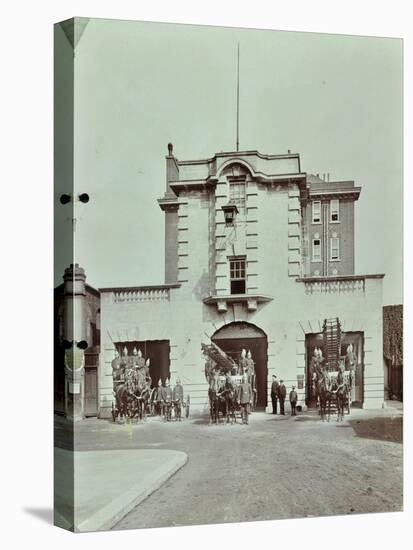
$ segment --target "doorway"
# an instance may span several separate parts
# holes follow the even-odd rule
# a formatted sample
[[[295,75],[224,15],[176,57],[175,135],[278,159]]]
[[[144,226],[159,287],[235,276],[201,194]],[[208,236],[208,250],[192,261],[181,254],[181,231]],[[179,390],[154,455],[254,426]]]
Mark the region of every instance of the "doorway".
[[[356,358],[356,362],[354,369],[352,384],[351,397],[352,405],[362,406],[364,399],[364,332],[343,332],[341,336],[341,348],[340,353],[341,357],[346,357],[347,345],[352,344],[354,353]],[[309,408],[316,408],[316,395],[312,383],[311,360],[316,347],[320,348],[325,358],[326,355],[324,349],[323,333],[316,333],[312,334],[306,334],[306,403]]]
[[[169,340],[148,340],[146,341],[116,342],[115,346],[121,356],[125,347],[127,350],[128,356],[132,356],[134,348],[141,351],[145,360],[150,359],[150,365],[149,370],[152,381],[152,387],[157,386],[160,378],[164,385],[166,378],[170,378],[170,345]]]
[[[267,377],[268,373],[267,364],[268,360],[267,351],[267,335],[260,329],[252,324],[244,322],[233,322],[219,329],[212,337],[212,341],[217,345],[229,356],[239,364],[242,349],[250,350],[255,364],[257,396],[257,410],[263,410],[267,405]]]

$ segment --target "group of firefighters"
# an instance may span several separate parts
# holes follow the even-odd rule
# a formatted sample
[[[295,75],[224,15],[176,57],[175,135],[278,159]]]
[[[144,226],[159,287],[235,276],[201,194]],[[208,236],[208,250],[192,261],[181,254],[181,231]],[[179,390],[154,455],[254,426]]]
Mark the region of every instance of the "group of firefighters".
[[[118,384],[128,378],[131,373],[138,374],[146,380],[148,388],[152,388],[152,380],[150,374],[150,358],[145,359],[140,349],[133,348],[132,355],[128,355],[126,345],[121,356],[116,349],[115,356],[112,362],[112,371],[114,390]],[[248,419],[248,414],[254,398],[255,364],[250,350],[241,349],[239,364],[233,361],[231,376],[240,376],[241,380],[238,389],[238,401],[245,414],[244,418]],[[171,387],[169,379],[167,377],[164,384],[160,378],[156,387],[153,391],[151,399],[155,406],[156,413],[170,421],[172,407],[175,407],[176,415],[180,420],[182,407],[184,403],[184,392],[181,380],[177,379],[175,386]],[[273,410],[273,414],[277,414],[278,402],[280,406],[280,414],[284,415],[284,404],[286,397],[286,388],[282,380],[278,381],[274,374],[271,389],[271,395]],[[209,363],[210,369],[209,373],[206,364],[206,376],[211,385],[214,378],[220,374],[217,366]],[[296,415],[297,393],[294,385],[289,394],[292,415]],[[323,361],[322,353],[319,348],[315,348],[313,356],[315,368]],[[353,348],[350,344],[347,349],[347,357],[352,357]]]
[[[115,393],[117,385],[124,382],[129,379],[135,379],[139,376],[146,381],[147,388],[151,391],[152,383],[152,379],[150,375],[150,358],[145,359],[140,349],[133,348],[132,355],[128,355],[128,351],[126,345],[121,356],[115,348],[115,357],[112,361],[112,366],[113,388]],[[168,421],[171,419],[172,408],[175,407],[175,415],[178,420],[181,420],[181,413],[184,402],[184,391],[180,379],[177,379],[175,386],[172,388],[167,377],[163,386],[162,379],[159,379],[158,384],[151,394],[151,402],[154,404],[156,413],[162,416]]]

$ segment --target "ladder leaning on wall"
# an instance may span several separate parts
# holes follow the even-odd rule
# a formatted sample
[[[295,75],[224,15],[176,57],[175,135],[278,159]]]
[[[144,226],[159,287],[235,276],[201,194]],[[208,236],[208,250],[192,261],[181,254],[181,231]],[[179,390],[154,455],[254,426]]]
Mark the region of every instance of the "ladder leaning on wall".
[[[341,326],[338,317],[336,318],[325,319],[323,325],[323,333],[324,351],[327,363],[327,367],[329,371],[337,371],[340,363],[341,343]]]

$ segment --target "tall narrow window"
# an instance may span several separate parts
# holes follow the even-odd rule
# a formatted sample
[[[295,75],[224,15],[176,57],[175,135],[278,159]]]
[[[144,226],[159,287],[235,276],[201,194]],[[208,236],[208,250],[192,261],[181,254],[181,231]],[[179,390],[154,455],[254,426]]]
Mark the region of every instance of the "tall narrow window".
[[[330,239],[330,259],[333,260],[339,260],[339,239],[338,237],[334,237]]]
[[[330,221],[333,222],[338,222],[340,221],[339,216],[339,200],[331,200],[330,203]]]
[[[321,262],[321,241],[318,237],[317,239],[313,239],[312,244],[312,261],[317,262]]]
[[[312,222],[313,224],[317,224],[321,223],[321,201],[313,201],[312,204]]]
[[[235,257],[230,259],[230,288],[231,294],[245,294],[246,290],[246,261],[245,257]]]
[[[234,177],[229,178],[229,202],[236,205],[240,213],[245,213],[245,177],[241,176],[242,177]]]

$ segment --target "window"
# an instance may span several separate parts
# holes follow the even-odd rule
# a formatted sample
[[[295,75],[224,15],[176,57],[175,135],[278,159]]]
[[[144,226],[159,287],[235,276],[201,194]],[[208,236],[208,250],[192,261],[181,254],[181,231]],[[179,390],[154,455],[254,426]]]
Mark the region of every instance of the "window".
[[[316,262],[320,262],[321,260],[321,241],[318,237],[317,239],[313,239],[312,244],[312,261]]]
[[[339,200],[331,200],[330,203],[330,222],[339,222]]]
[[[339,239],[338,237],[334,237],[330,239],[330,258],[332,261],[337,260],[339,260]]]
[[[236,205],[240,213],[245,213],[245,178],[243,177],[239,178],[235,177],[229,180],[229,202]]]
[[[312,204],[312,223],[315,224],[321,223],[321,201],[313,201]]]
[[[230,290],[231,294],[245,294],[246,290],[246,278],[245,271],[246,261],[245,257],[238,257],[230,259]]]

